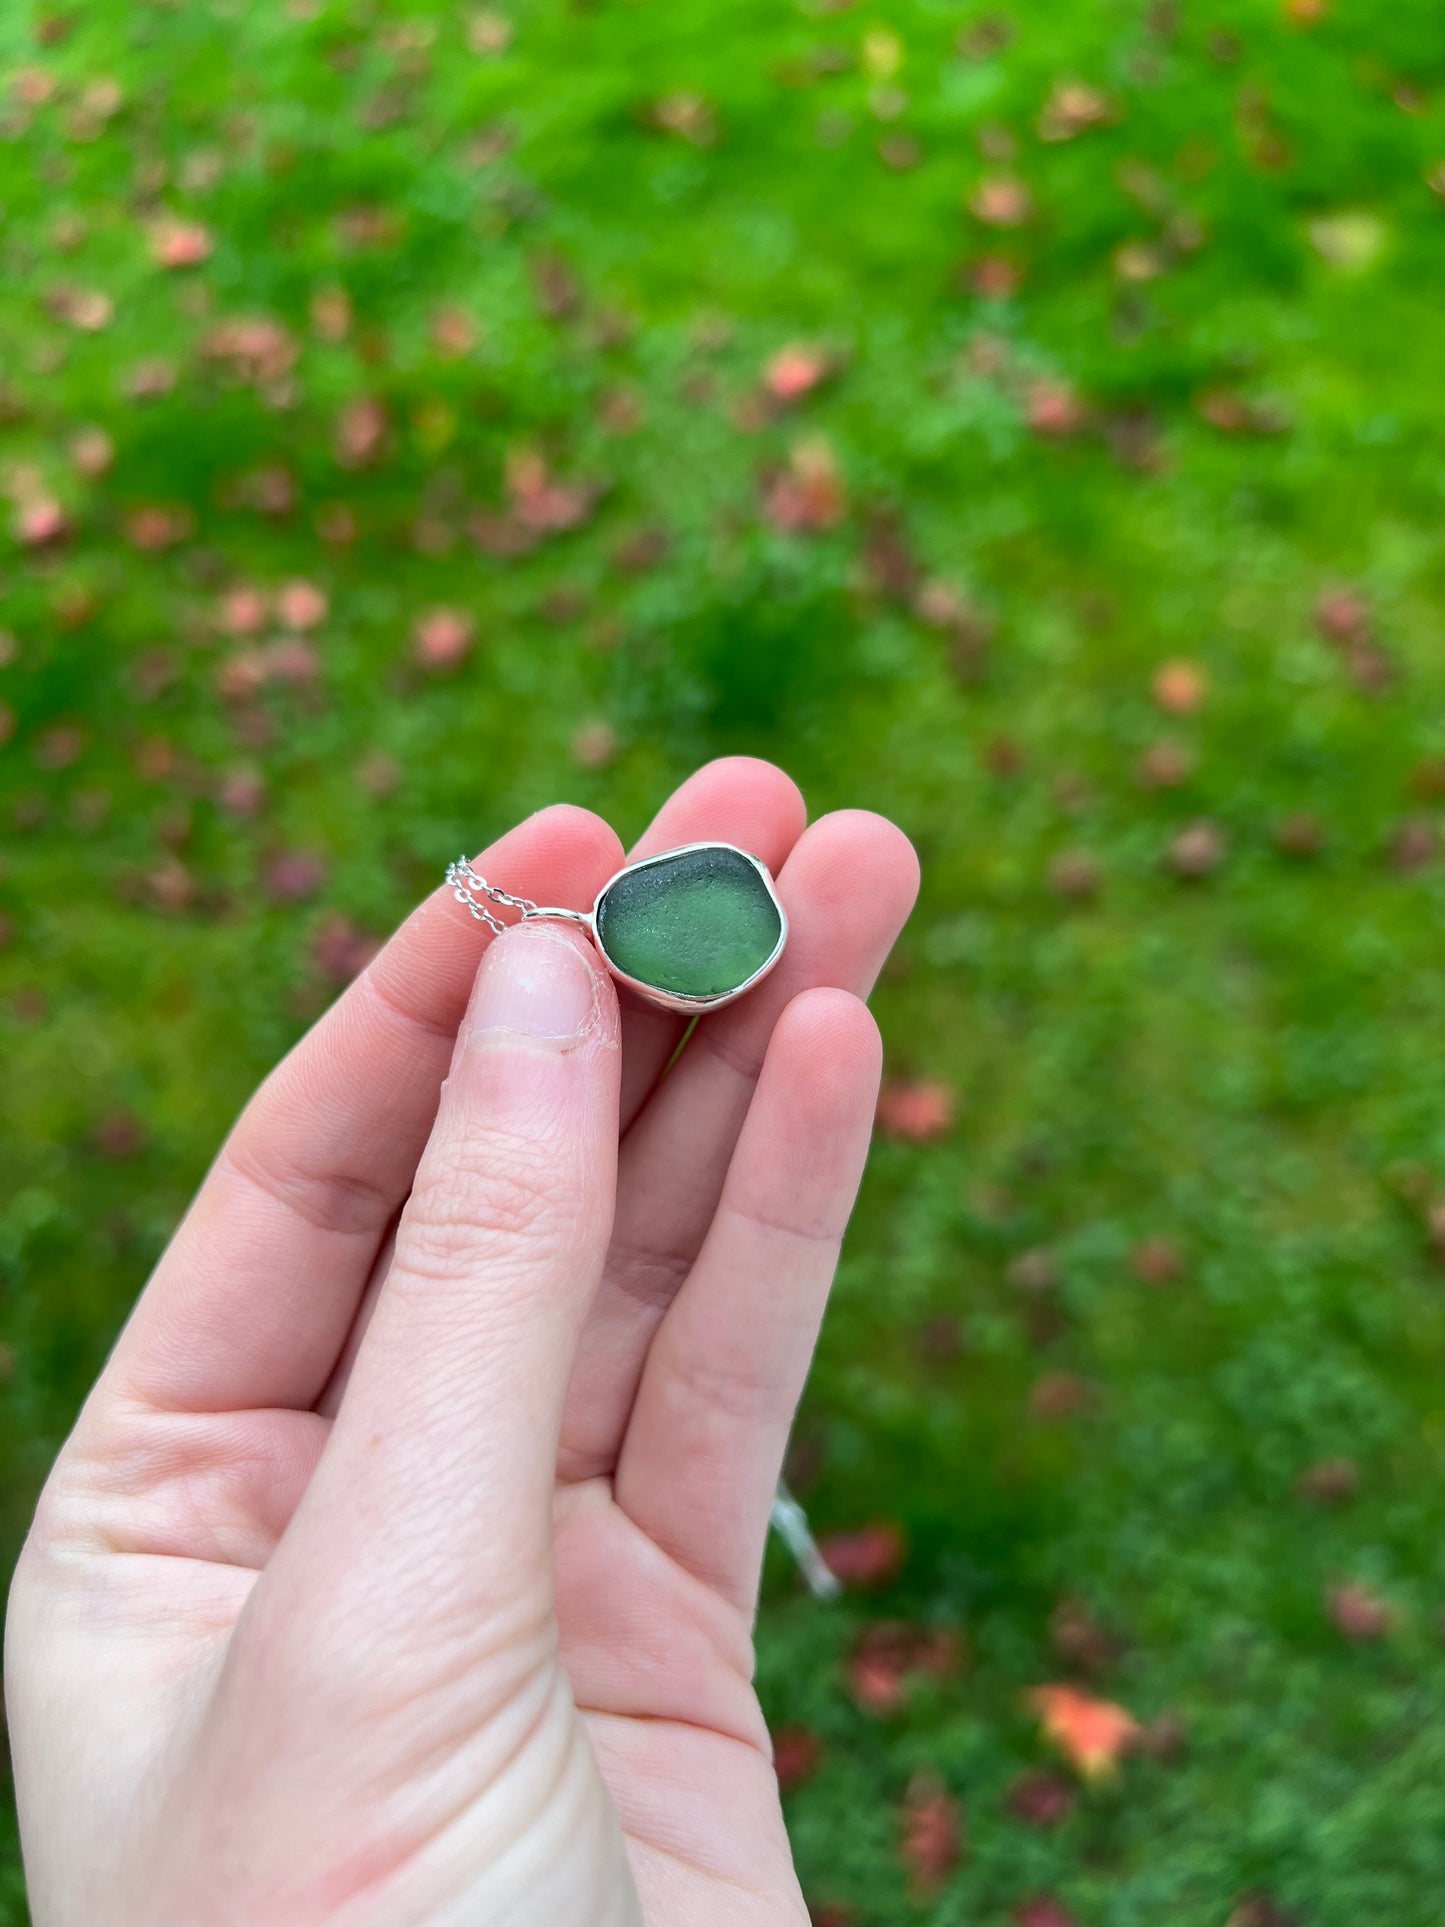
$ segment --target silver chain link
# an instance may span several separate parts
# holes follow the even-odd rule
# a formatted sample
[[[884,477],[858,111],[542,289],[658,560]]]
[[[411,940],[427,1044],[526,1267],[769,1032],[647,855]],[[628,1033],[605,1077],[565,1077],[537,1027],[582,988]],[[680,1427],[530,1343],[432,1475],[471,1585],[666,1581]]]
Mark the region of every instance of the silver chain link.
[[[477,892],[491,902],[520,910],[525,915],[537,915],[538,907],[535,901],[508,893],[489,883],[474,870],[469,859],[464,855],[448,865],[446,880],[458,902],[465,907],[473,918],[486,924],[495,935],[501,935],[509,927],[480,901]]]

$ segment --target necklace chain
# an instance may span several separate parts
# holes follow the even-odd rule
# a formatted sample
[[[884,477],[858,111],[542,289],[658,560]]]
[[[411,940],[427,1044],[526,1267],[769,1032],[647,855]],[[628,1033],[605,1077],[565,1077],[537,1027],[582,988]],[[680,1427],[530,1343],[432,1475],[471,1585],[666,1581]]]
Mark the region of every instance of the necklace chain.
[[[520,910],[524,916],[537,914],[538,906],[533,900],[511,894],[488,882],[474,870],[469,859],[463,855],[448,866],[446,880],[456,898],[469,912],[473,918],[486,924],[495,935],[500,935],[509,927],[487,907],[481,897],[495,904]]]

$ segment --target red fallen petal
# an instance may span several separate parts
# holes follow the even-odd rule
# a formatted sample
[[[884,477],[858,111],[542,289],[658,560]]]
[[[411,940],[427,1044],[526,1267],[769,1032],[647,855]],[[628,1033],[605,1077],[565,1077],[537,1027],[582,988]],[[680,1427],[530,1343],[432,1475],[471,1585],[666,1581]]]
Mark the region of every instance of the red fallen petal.
[[[891,1521],[877,1521],[853,1531],[827,1534],[820,1543],[820,1551],[828,1567],[843,1584],[860,1586],[881,1585],[895,1577],[903,1565],[906,1549],[901,1529]]]

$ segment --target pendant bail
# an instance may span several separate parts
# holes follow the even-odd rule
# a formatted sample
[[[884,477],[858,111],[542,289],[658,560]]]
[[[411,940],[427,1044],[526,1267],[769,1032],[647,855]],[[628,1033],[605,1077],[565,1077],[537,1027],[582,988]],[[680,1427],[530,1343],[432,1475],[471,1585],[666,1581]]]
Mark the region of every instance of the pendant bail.
[[[590,911],[581,911],[569,908],[529,905],[522,910],[521,922],[544,919],[565,921],[580,925],[590,931],[592,927],[592,915]]]

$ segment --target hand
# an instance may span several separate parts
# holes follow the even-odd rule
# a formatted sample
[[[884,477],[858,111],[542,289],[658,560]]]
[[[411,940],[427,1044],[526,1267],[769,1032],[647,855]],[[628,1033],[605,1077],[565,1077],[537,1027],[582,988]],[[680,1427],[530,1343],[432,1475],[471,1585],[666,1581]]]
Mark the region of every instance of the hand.
[[[772,1493],[866,1150],[878,1072],[877,1032],[861,1002],[913,900],[917,870],[908,843],[883,820],[852,811],[805,824],[797,789],[770,765],[735,759],[704,768],[665,805],[639,852],[717,836],[754,850],[774,868],[792,926],[784,961],[758,991],[704,1022],[672,1068],[684,1020],[619,1003],[584,939],[560,925],[527,926],[492,942],[443,890],[427,901],[264,1085],[236,1126],[138,1305],[48,1482],[11,1596],[6,1680],[35,1927],[612,1927],[804,1922],[752,1676],[750,1631]],[[612,831],[587,812],[557,807],[526,821],[478,860],[486,876],[542,900],[585,904],[622,859]]]

